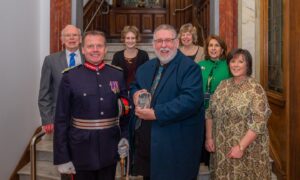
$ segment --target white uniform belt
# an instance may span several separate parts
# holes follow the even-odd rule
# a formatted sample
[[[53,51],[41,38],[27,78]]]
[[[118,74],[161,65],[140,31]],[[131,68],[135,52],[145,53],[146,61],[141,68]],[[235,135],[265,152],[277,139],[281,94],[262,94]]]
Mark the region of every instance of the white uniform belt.
[[[100,119],[91,120],[89,119],[83,119],[73,118],[73,125],[75,128],[82,129],[107,129],[112,127],[117,126],[119,125],[119,121],[117,117],[112,117],[114,118]]]

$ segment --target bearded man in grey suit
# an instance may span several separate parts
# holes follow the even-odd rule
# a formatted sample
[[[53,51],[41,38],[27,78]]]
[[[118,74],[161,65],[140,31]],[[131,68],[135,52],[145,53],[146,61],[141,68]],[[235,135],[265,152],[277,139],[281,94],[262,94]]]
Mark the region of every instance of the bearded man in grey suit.
[[[43,129],[46,134],[49,134],[53,132],[53,122],[55,115],[56,100],[58,92],[59,85],[62,77],[62,71],[66,68],[82,64],[83,58],[79,50],[80,45],[81,41],[81,33],[80,29],[72,25],[68,25],[61,31],[61,40],[65,49],[65,50],[55,53],[46,56],[42,66],[38,102],[42,124]]]

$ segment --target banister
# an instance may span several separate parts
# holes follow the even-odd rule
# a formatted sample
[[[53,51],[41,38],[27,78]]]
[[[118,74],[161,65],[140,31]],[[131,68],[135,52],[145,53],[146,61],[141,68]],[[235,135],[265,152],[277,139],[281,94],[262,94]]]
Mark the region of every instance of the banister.
[[[191,5],[187,5],[186,7],[179,9],[175,9],[173,13],[173,16],[175,16],[177,12],[184,11],[194,6],[192,5],[194,4],[189,4]]]
[[[86,32],[92,22],[101,8],[105,0],[102,0],[96,11],[92,17],[90,21],[86,27],[84,31],[85,32]]]
[[[30,146],[30,153],[31,169],[31,180],[35,180],[37,179],[36,176],[36,170],[37,172],[36,167],[36,146],[37,140],[38,140],[43,136],[45,135],[45,132],[43,131],[39,132],[38,134],[34,135],[31,141]]]

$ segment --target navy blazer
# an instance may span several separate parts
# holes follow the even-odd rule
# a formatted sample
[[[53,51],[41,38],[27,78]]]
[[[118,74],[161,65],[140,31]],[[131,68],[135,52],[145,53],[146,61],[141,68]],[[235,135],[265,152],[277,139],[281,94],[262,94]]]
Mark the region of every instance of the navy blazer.
[[[169,179],[176,180],[191,179],[197,176],[199,167],[204,126],[204,105],[201,70],[198,65],[178,51],[174,59],[170,61],[160,81],[152,98],[152,105],[157,119],[152,122],[151,135],[151,178],[158,180],[164,180]],[[136,74],[136,80],[131,87],[131,96],[138,90],[147,89],[149,93],[159,60],[155,58],[140,66]],[[131,119],[131,135],[134,136],[134,127],[136,117]]]

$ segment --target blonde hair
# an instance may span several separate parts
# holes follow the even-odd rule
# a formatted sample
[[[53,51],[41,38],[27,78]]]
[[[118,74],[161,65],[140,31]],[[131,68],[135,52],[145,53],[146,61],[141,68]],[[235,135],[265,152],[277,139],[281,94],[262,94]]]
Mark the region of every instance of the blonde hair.
[[[121,41],[124,42],[125,40],[126,34],[129,32],[133,32],[131,33],[135,34],[137,42],[138,41],[142,40],[141,39],[140,35],[139,30],[136,26],[124,26],[124,27],[121,33]]]
[[[182,25],[179,31],[178,38],[180,41],[179,41],[181,46],[183,45],[181,41],[181,39],[182,34],[188,32],[192,34],[193,43],[196,44],[197,44],[198,40],[197,30],[195,26],[194,27],[191,23],[187,23],[187,24]]]

